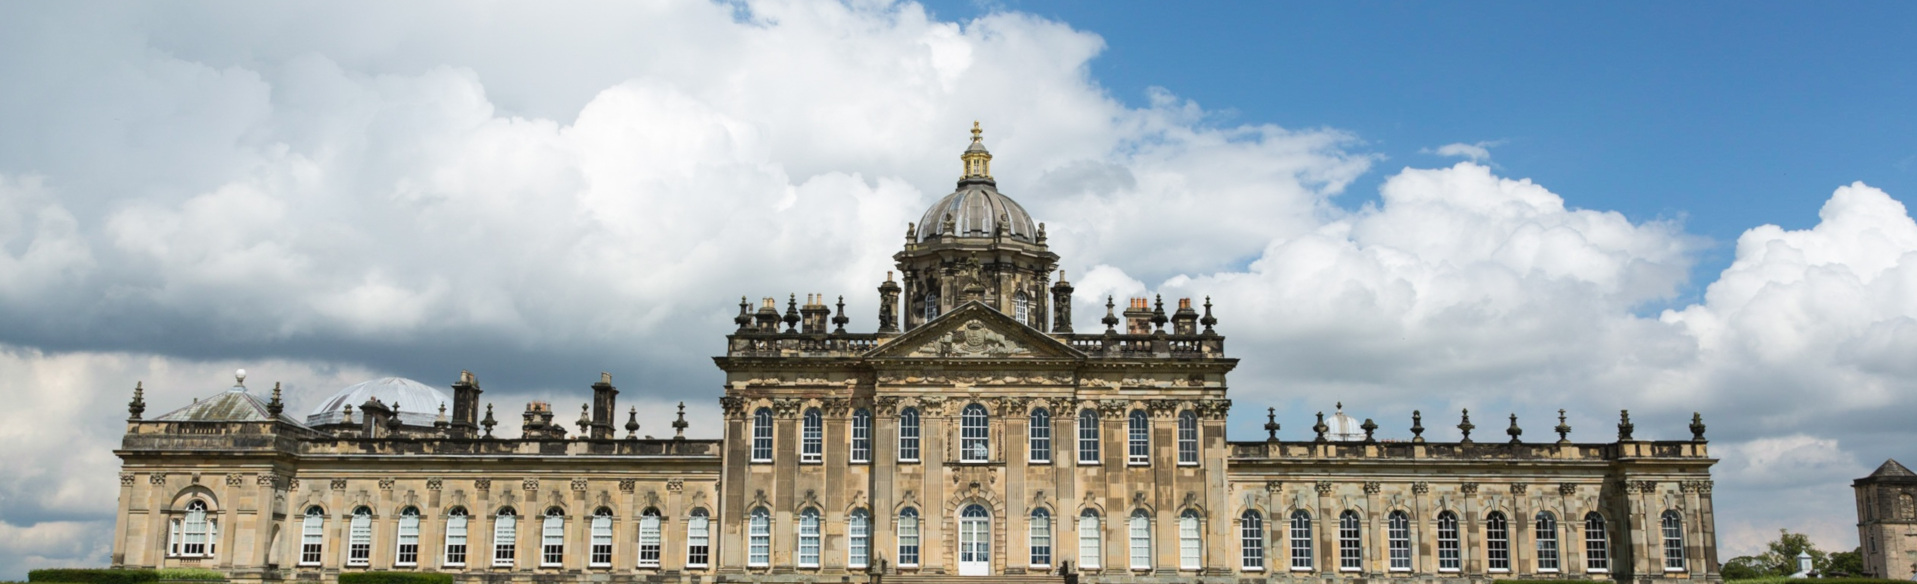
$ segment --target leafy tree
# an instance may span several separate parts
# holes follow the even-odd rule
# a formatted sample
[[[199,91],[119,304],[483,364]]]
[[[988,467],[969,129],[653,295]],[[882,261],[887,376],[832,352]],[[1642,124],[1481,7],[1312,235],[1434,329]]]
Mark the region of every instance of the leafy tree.
[[[1759,578],[1770,575],[1769,566],[1762,563],[1761,558],[1750,556],[1739,556],[1728,561],[1721,567],[1721,574],[1725,580],[1742,580]]]
[[[1827,575],[1864,575],[1864,567],[1860,547],[1851,551],[1831,553],[1829,557],[1828,564],[1824,570]]]
[[[1822,573],[1827,572],[1829,560],[1826,553],[1817,549],[1805,534],[1792,533],[1785,529],[1780,529],[1780,538],[1767,544],[1767,552],[1758,557],[1762,565],[1768,567],[1769,575],[1783,576],[1797,572],[1797,558],[1800,553],[1807,552],[1811,555],[1813,570]]]

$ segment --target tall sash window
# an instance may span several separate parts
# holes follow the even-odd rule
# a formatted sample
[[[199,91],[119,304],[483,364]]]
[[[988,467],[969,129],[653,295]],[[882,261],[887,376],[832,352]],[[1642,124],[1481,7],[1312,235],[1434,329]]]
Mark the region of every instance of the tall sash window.
[[[961,461],[966,462],[986,462],[989,458],[989,420],[986,410],[982,405],[974,403],[963,408],[961,419]]]
[[[1078,417],[1078,462],[1082,464],[1095,464],[1099,462],[1099,416],[1095,410],[1087,408],[1080,411]]]
[[[639,554],[637,565],[641,567],[659,567],[662,554],[662,517],[660,511],[655,508],[647,508],[642,513],[639,524]]]
[[[748,531],[749,535],[748,565],[754,567],[764,567],[769,565],[770,547],[770,515],[768,510],[763,507],[752,509],[749,519]]]
[[[1394,510],[1389,514],[1387,519],[1389,566],[1390,571],[1409,571],[1412,567],[1410,521],[1408,516],[1404,511]]]
[[[347,566],[365,566],[369,564],[372,541],[371,510],[366,507],[359,507],[354,510],[349,522],[348,539],[348,549]]]
[[[1556,517],[1548,511],[1538,513],[1535,519],[1535,537],[1537,556],[1537,567],[1540,572],[1559,572],[1559,550]]]
[[[612,513],[610,509],[602,507],[595,511],[590,528],[590,548],[589,567],[610,567],[612,562],[613,548],[613,540]]]
[[[1177,439],[1178,465],[1199,465],[1199,457],[1198,422],[1196,414],[1189,410],[1179,413],[1177,427]]]
[[[1128,429],[1128,465],[1148,465],[1150,461],[1149,426],[1149,420],[1145,412],[1141,410],[1134,410],[1129,414]]]
[[[687,558],[686,563],[689,568],[702,568],[708,566],[710,554],[710,526],[708,512],[701,507],[693,510],[687,524]]]
[[[1292,571],[1309,571],[1313,569],[1312,542],[1311,532],[1312,528],[1310,514],[1302,509],[1292,512],[1290,520],[1290,566]]]
[[[461,507],[455,507],[448,511],[446,526],[443,564],[447,566],[464,566],[467,560],[468,546],[468,526],[469,516],[467,511]]]
[[[1587,565],[1587,571],[1597,573],[1604,573],[1609,571],[1608,539],[1605,521],[1602,515],[1596,512],[1590,512],[1585,517],[1584,529],[1585,535],[1585,553]]]
[[[299,564],[305,566],[315,566],[321,563],[323,555],[324,531],[324,512],[319,506],[308,507],[305,512],[302,523],[301,550]]]
[[[872,418],[869,410],[861,408],[854,411],[852,416],[851,431],[852,436],[850,454],[850,463],[869,463],[871,459],[871,429]]]
[[[1052,559],[1052,528],[1050,514],[1046,509],[1034,509],[1030,517],[1029,533],[1030,565],[1034,567],[1050,567]]]
[[[1241,568],[1245,570],[1253,570],[1262,571],[1265,566],[1265,537],[1262,515],[1255,510],[1246,510],[1240,518],[1241,558]]]
[[[1101,518],[1094,510],[1086,509],[1080,516],[1078,535],[1079,543],[1079,561],[1082,568],[1096,569],[1101,566],[1102,547],[1101,542]]]
[[[918,410],[909,407],[901,410],[899,419],[898,456],[900,462],[917,462],[920,457],[920,422]]]
[[[503,508],[499,513],[494,522],[493,538],[493,558],[492,565],[496,567],[513,567],[516,559],[516,539],[517,519],[515,511],[511,508]]]
[[[1050,463],[1052,455],[1052,436],[1051,421],[1049,411],[1044,408],[1034,408],[1029,417],[1029,461],[1035,463]]]
[[[847,525],[848,543],[847,566],[851,568],[865,568],[869,565],[870,545],[870,515],[865,509],[856,509],[849,516]]]
[[[773,454],[773,414],[770,408],[759,408],[754,414],[751,456],[751,462],[771,462]]]
[[[1485,526],[1487,567],[1491,571],[1509,571],[1510,565],[1508,521],[1503,513],[1498,511],[1493,511],[1488,514]]]
[[[543,521],[541,539],[541,567],[563,566],[564,554],[564,520],[563,511],[555,507],[547,511]]]
[[[1459,521],[1455,513],[1447,510],[1440,512],[1437,518],[1438,567],[1440,572],[1455,572],[1461,570],[1461,563]]]
[[[897,523],[898,561],[901,566],[917,566],[919,562],[919,513],[914,509],[909,507],[900,511]]]
[[[815,408],[809,408],[803,414],[801,463],[814,463],[814,464],[822,462],[823,439],[823,423],[821,411]]]
[[[418,561],[420,526],[420,513],[417,508],[408,506],[401,511],[397,532],[397,545],[395,559],[395,566],[416,566]]]

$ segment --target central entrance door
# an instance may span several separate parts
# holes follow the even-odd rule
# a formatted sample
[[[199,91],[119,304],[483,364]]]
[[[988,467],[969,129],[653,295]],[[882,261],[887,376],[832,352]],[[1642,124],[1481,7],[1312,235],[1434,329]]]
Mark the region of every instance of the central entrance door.
[[[982,576],[990,574],[990,553],[991,519],[988,511],[980,505],[974,504],[965,507],[961,513],[959,540],[959,576]]]

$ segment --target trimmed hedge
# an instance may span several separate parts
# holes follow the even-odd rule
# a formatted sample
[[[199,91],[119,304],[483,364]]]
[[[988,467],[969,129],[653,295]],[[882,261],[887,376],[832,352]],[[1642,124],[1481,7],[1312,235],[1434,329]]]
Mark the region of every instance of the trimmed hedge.
[[[217,570],[202,568],[165,568],[157,570],[160,581],[200,581],[223,582],[227,580],[224,574]]]
[[[452,574],[448,573],[388,572],[368,571],[370,572],[347,572],[339,574],[339,584],[452,584],[454,579]]]
[[[145,569],[41,569],[29,571],[28,581],[32,583],[99,584],[141,584],[161,579],[158,571]]]

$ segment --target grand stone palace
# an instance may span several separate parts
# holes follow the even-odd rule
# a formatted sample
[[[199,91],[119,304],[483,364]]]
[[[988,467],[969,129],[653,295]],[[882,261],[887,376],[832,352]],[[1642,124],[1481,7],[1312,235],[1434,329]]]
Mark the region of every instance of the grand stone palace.
[[[1230,358],[1210,301],[1133,299],[1121,310],[1109,298],[1096,324],[1073,323],[1073,286],[1060,275],[1043,226],[997,188],[976,125],[957,187],[908,227],[892,273],[878,286],[877,331],[849,333],[842,300],[830,307],[822,294],[742,303],[723,356],[723,440],[685,439],[683,409],[673,438],[638,437],[632,411],[621,427],[614,380],[601,374],[575,424],[543,402],[525,407],[519,437],[495,436],[496,417],[476,375],[461,371],[445,391],[404,379],[373,380],[345,388],[302,418],[287,413],[278,391],[235,386],[151,419],[138,386],[129,409],[112,562],[119,567],[213,567],[238,582],[333,581],[342,573],[365,570],[447,572],[463,582],[1080,582],[1417,582],[1537,579],[1719,582],[1709,455],[1701,420],[1679,440],[1640,440],[1626,414],[1609,442],[1573,442],[1566,425],[1528,432],[1495,416],[1479,434],[1465,412],[1460,442],[1426,441],[1423,416],[1413,412],[1408,439],[1378,439],[1376,423],[1337,412],[1284,439],[1269,409],[1265,437],[1228,441]]]

